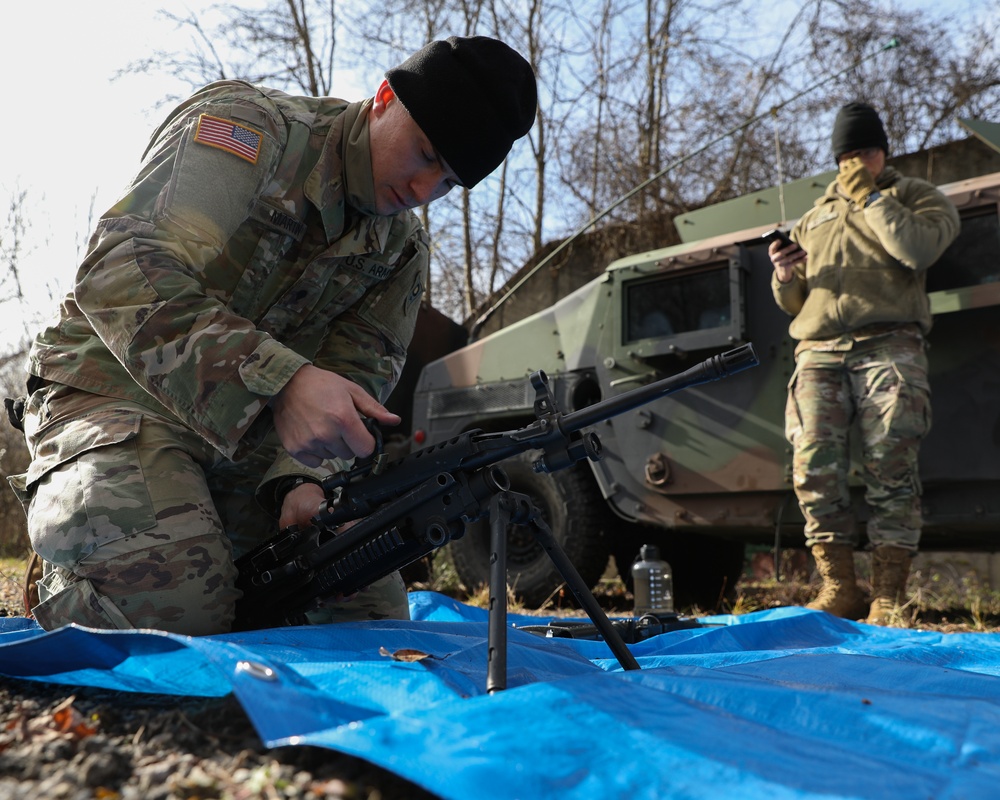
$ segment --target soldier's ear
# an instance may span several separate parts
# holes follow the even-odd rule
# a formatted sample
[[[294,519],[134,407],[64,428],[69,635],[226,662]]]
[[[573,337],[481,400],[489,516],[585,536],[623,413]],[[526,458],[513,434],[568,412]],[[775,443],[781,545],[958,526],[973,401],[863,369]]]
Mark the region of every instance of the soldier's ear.
[[[396,96],[390,86],[387,80],[383,80],[375,93],[373,103],[372,111],[377,116],[381,116],[392,102],[396,100]]]

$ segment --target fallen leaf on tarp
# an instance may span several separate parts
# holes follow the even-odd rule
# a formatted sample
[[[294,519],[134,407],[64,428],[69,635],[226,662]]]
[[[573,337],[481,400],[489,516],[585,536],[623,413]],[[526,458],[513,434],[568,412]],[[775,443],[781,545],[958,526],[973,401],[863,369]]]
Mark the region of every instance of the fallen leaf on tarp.
[[[401,649],[391,652],[386,647],[379,647],[379,654],[391,658],[394,660],[404,662],[414,662],[421,661],[427,658],[434,658],[433,655],[414,649]]]

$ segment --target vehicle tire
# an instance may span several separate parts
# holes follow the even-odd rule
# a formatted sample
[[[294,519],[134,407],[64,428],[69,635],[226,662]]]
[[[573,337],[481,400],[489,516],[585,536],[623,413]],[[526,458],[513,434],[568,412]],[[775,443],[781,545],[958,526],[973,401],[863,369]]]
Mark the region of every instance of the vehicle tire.
[[[674,584],[675,607],[678,612],[694,608],[704,612],[722,610],[723,601],[734,602],[736,595],[736,585],[744,570],[745,543],[692,532],[660,530],[633,525],[631,530],[616,538],[611,547],[619,573],[628,590],[632,591],[631,567],[638,555],[641,544],[657,544],[662,558],[671,565]]]
[[[589,588],[596,585],[605,571],[609,556],[604,529],[612,518],[594,482],[589,466],[583,462],[550,474],[534,473],[529,453],[505,461],[501,466],[509,477],[511,490],[531,497],[554,536]],[[538,608],[551,598],[565,582],[548,555],[535,538],[530,526],[511,525],[508,530],[507,549],[507,580],[516,597],[528,607]],[[471,592],[489,582],[490,552],[490,521],[484,518],[468,526],[464,536],[449,545],[456,572],[463,585]]]

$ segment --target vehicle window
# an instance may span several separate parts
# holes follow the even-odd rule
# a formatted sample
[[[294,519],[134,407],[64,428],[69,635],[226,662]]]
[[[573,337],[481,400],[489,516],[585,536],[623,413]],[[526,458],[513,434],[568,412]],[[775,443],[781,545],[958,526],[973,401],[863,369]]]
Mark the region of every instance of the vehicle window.
[[[689,332],[729,326],[731,322],[731,311],[729,265],[725,263],[696,273],[663,274],[652,280],[631,282],[626,288],[625,340],[629,342],[645,338],[662,337]]]

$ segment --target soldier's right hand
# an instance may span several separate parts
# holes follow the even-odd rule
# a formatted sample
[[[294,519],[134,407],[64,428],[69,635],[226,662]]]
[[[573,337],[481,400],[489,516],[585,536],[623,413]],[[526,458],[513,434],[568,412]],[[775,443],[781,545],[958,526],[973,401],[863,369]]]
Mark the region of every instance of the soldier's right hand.
[[[272,401],[275,428],[282,445],[292,457],[309,467],[318,467],[323,460],[335,458],[350,459],[371,454],[375,446],[375,439],[364,424],[362,417],[370,417],[384,425],[398,425],[401,419],[376,401],[359,385],[337,374],[304,364]]]
[[[789,283],[794,277],[794,268],[806,260],[807,254],[799,245],[795,244],[783,248],[780,242],[775,241],[769,245],[768,253],[778,279],[782,283]]]

